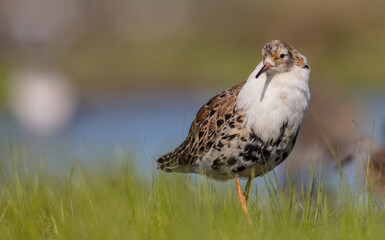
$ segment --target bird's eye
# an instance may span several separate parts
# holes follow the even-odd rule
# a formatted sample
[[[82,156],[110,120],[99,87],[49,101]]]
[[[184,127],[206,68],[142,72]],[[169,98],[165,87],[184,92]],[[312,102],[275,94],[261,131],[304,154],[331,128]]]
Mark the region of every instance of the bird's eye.
[[[280,58],[282,58],[282,60],[285,56],[285,54],[280,54]]]

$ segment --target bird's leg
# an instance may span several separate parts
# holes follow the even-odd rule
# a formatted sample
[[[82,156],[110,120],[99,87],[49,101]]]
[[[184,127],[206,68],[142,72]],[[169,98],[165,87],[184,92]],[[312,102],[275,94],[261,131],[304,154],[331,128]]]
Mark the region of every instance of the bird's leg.
[[[249,195],[250,187],[252,179],[250,175],[250,177],[248,179],[245,189],[243,193],[244,196],[246,201],[246,206],[248,201]]]
[[[245,215],[248,216],[247,203],[247,199],[242,192],[240,184],[239,177],[236,177],[235,179],[236,183],[237,193],[238,200],[240,204]]]

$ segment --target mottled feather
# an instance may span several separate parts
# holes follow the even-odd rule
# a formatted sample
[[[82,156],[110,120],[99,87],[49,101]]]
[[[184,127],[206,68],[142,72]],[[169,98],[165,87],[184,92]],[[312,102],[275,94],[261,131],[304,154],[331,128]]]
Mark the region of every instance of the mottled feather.
[[[178,147],[173,151],[163,156],[157,160],[160,169],[171,171],[190,172],[188,166],[195,164],[198,159],[211,150],[217,140],[221,135],[223,129],[231,122],[230,119],[234,118],[235,110],[235,103],[238,95],[245,83],[243,82],[213,97],[203,106],[199,110],[190,128],[186,140]],[[243,119],[242,115],[239,119]]]

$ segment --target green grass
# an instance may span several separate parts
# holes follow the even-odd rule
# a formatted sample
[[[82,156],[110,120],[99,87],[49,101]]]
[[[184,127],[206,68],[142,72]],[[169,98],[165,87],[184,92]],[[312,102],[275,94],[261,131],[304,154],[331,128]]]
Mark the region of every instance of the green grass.
[[[248,208],[253,224],[249,225],[237,202],[234,181],[218,183],[207,178],[198,178],[187,175],[162,173],[154,170],[152,176],[142,175],[132,163],[134,159],[127,157],[114,166],[102,166],[88,170],[75,162],[68,172],[53,171],[41,163],[34,163],[13,155],[9,161],[1,160],[0,229],[0,239],[382,239],[385,233],[384,225],[385,217],[382,207],[370,198],[371,194],[363,194],[359,185],[345,188],[343,193],[330,192],[325,189],[317,174],[313,174],[315,183],[297,186],[290,180],[284,189],[277,186],[276,176],[272,173],[265,176],[266,188],[253,192]]]

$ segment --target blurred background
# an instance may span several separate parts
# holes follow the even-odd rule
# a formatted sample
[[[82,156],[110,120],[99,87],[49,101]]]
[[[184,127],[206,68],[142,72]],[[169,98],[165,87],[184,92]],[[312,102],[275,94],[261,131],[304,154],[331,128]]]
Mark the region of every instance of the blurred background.
[[[97,162],[114,162],[122,154],[134,154],[137,163],[145,169],[152,169],[150,156],[156,158],[177,146],[184,138],[197,110],[215,94],[245,80],[261,60],[261,48],[270,39],[281,39],[292,45],[305,55],[312,69],[310,80],[312,97],[309,112],[295,149],[288,162],[295,168],[306,166],[313,160],[333,165],[337,158],[344,158],[360,137],[366,136],[373,137],[382,146],[385,142],[385,4],[383,0],[363,1],[340,0],[311,1],[301,0],[288,1],[220,0],[126,0],[0,0],[0,149],[4,160],[14,157],[14,144],[24,149],[19,153],[31,158],[41,160],[65,170],[80,151],[79,162],[92,166]]]

